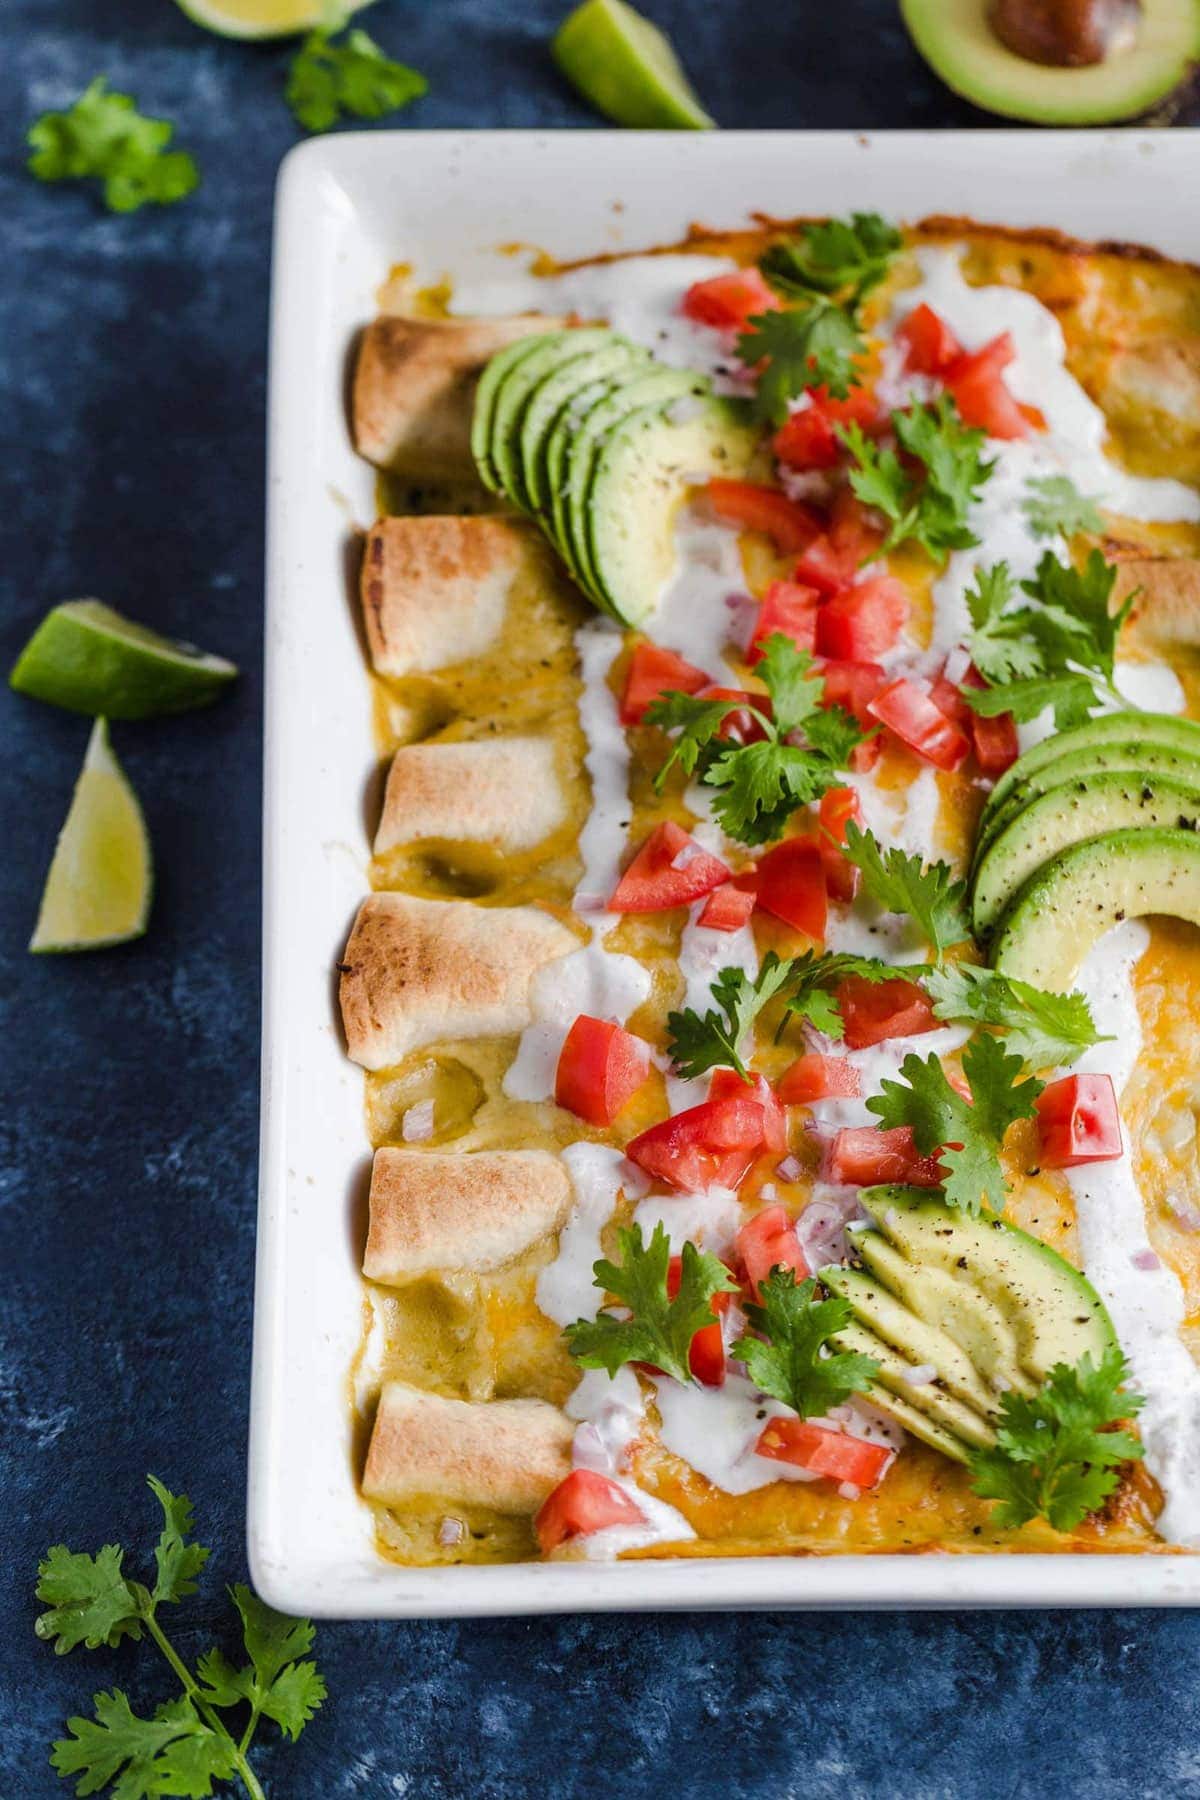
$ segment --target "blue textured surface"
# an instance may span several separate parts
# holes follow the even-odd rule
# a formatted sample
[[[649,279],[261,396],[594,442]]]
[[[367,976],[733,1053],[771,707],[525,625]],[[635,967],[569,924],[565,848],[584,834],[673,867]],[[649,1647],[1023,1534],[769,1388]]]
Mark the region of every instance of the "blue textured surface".
[[[48,602],[88,592],[236,658],[246,672],[234,698],[206,716],[117,730],[118,746],[145,804],[161,870],[152,931],[145,943],[95,958],[33,960],[22,951],[87,733],[85,722],[10,696],[2,699],[0,991],[4,1104],[0,1116],[0,1533],[0,1800],[64,1793],[45,1756],[64,1717],[116,1682],[147,1706],[172,1690],[149,1648],[56,1659],[33,1639],[32,1573],[47,1544],[149,1536],[148,1467],[194,1497],[215,1570],[178,1637],[189,1656],[228,1631],[220,1583],[244,1574],[243,1503],[257,1112],[262,441],[269,212],[276,163],[297,135],[279,96],[287,52],[207,39],[166,0],[5,0],[0,30],[0,244],[0,654],[7,665]],[[259,1757],[273,1800],[408,1795],[414,1800],[517,1800],[605,1794],[739,1796],[1200,1796],[1200,1622],[1189,1615],[732,1616],[323,1627],[318,1647],[333,1698],[296,1747]],[[842,0],[833,25],[820,7],[646,0],[683,49],[708,103],[725,125],[920,126],[980,123],[926,74],[886,0]],[[402,119],[411,127],[593,124],[549,66],[544,43],[567,0],[382,0],[370,24],[387,47],[428,73],[432,93]],[[80,191],[42,187],[22,173],[21,126],[44,109],[65,106],[97,72],[172,119],[205,170],[202,191],[184,206],[117,220]]]

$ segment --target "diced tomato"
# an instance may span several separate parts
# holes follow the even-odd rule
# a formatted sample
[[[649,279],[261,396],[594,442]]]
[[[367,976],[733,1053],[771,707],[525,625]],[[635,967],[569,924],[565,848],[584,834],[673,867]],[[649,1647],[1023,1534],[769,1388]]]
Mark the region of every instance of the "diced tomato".
[[[839,847],[845,845],[848,825],[851,821],[862,826],[862,809],[857,791],[852,786],[828,789],[821,798],[818,811],[819,829],[819,845],[828,896],[841,901],[853,901],[858,888],[860,871],[848,860]]]
[[[847,561],[854,573],[864,563],[872,559],[884,541],[886,530],[878,515],[861,501],[849,485],[839,489],[834,499],[830,517],[829,534],[834,547]]]
[[[896,339],[905,346],[906,366],[910,371],[932,376],[942,376],[963,354],[963,347],[946,322],[927,304],[922,303],[911,311],[896,331]]]
[[[850,387],[847,395],[841,398],[834,398],[824,384],[810,389],[812,401],[828,418],[838,424],[856,423],[866,426],[874,422],[878,415],[878,401],[873,387],[860,383]]]
[[[834,422],[824,408],[816,405],[810,405],[802,410],[792,413],[786,422],[776,433],[772,441],[772,448],[776,459],[791,468],[802,470],[830,469],[836,466],[842,454],[842,446],[836,434]]]
[[[576,1018],[567,1035],[557,1066],[555,1096],[557,1103],[595,1126],[608,1126],[649,1078],[650,1066],[650,1046],[617,1024],[582,1014]]]
[[[847,1058],[809,1052],[802,1055],[790,1066],[777,1085],[778,1097],[786,1104],[807,1104],[827,1098],[858,1097],[861,1093],[861,1074]]]
[[[731,872],[718,858],[703,850],[687,832],[670,820],[657,825],[629,863],[608,904],[613,912],[652,912],[689,904],[728,880]]]
[[[668,691],[678,691],[693,695],[709,681],[706,674],[672,651],[649,642],[641,642],[634,649],[627,672],[625,686],[620,706],[622,724],[633,725],[640,723],[650,705]]]
[[[844,1040],[848,1048],[858,1050],[893,1038],[920,1035],[939,1028],[929,998],[916,983],[901,977],[873,983],[860,975],[843,977],[835,992],[843,1023]]]
[[[736,1189],[761,1150],[764,1139],[763,1107],[755,1100],[738,1098],[704,1102],[669,1118],[639,1135],[627,1147],[626,1155],[651,1175],[685,1192],[699,1192],[715,1185]]]
[[[1003,371],[1016,355],[1011,335],[1005,332],[975,352],[965,354],[956,360],[945,373],[946,384],[955,399],[964,422],[1000,439],[1014,439],[1028,436],[1030,424],[1004,382]]]
[[[1067,1168],[1098,1161],[1116,1160],[1125,1154],[1118,1103],[1111,1078],[1106,1074],[1066,1076],[1048,1085],[1035,1102],[1039,1124],[1042,1164],[1052,1168]]]
[[[992,776],[999,776],[1016,761],[1019,753],[1019,742],[1014,716],[1009,712],[992,717],[974,714],[971,727],[977,761],[982,772]]]
[[[757,902],[760,907],[793,928],[820,942],[824,939],[827,917],[827,894],[822,856],[818,844],[808,836],[786,840],[765,853],[757,865]]]
[[[707,488],[709,500],[718,517],[729,523],[771,536],[780,552],[800,553],[822,529],[823,520],[817,511],[801,502],[791,500],[779,489],[765,485],[719,477],[710,479]]]
[[[944,1175],[936,1156],[922,1157],[917,1150],[911,1126],[901,1126],[886,1130],[869,1127],[842,1129],[835,1135],[828,1153],[828,1180],[846,1185],[867,1186],[881,1184],[899,1184],[931,1188],[940,1185]]]
[[[833,659],[863,662],[872,661],[893,647],[909,616],[909,604],[905,591],[899,582],[888,576],[877,576],[842,590],[832,596],[821,609],[817,622],[816,645],[822,655]]]
[[[735,882],[727,882],[712,891],[698,917],[698,924],[718,931],[733,932],[748,923],[757,901],[754,886],[739,887]]]
[[[810,542],[796,564],[795,573],[798,580],[814,588],[823,595],[833,596],[853,580],[858,564],[850,562],[844,554],[836,548],[830,536],[823,531]]]
[[[717,1317],[712,1325],[702,1327],[694,1334],[689,1348],[688,1361],[691,1374],[704,1385],[719,1386],[724,1384],[726,1372],[726,1359],[723,1333],[719,1316],[727,1311],[732,1294],[726,1290],[714,1295],[710,1303],[711,1310]],[[682,1256],[672,1256],[668,1265],[667,1282],[667,1295],[670,1300],[677,1296],[682,1280]]]
[[[745,1083],[734,1069],[718,1068],[712,1073],[708,1097],[712,1101],[750,1097],[761,1105],[763,1112],[763,1148],[776,1153],[784,1153],[788,1148],[787,1122],[785,1113],[768,1081],[761,1073],[753,1073],[750,1085]]]
[[[755,1452],[762,1456],[796,1465],[826,1478],[862,1489],[874,1488],[894,1455],[889,1448],[803,1420],[780,1416],[771,1420],[758,1439]]]
[[[696,282],[686,291],[681,308],[684,314],[695,321],[718,329],[743,330],[752,316],[780,309],[782,302],[755,266]]]
[[[763,1210],[740,1228],[736,1242],[736,1249],[747,1289],[757,1302],[760,1298],[759,1285],[777,1265],[793,1270],[797,1282],[806,1278],[810,1271],[792,1221],[783,1206],[775,1205]]]
[[[938,768],[949,771],[959,768],[970,752],[971,744],[966,734],[944,714],[926,692],[904,677],[881,689],[867,709],[873,717],[886,726],[915,753]]]
[[[815,643],[819,597],[814,589],[789,580],[778,580],[769,585],[760,606],[757,621],[748,647],[746,661],[752,667],[762,660],[764,642],[773,634],[780,633],[787,637],[799,648],[812,652]]]
[[[878,759],[882,746],[882,737],[877,728],[877,722],[868,711],[869,704],[888,680],[883,667],[875,662],[859,662],[837,659],[823,659],[817,667],[824,680],[823,706],[839,705],[865,729],[874,730],[874,735],[854,747],[850,760],[851,767],[857,771],[870,770]]]
[[[705,700],[725,700],[742,702],[738,709],[726,715],[717,734],[718,739],[743,744],[764,740],[767,735],[762,725],[749,709],[753,707],[765,716],[771,717],[771,703],[768,695],[711,683],[698,691],[696,697]]]
[[[940,711],[966,734],[970,735],[974,715],[962,695],[960,688],[948,679],[943,670],[930,684],[930,698]]]
[[[548,1554],[567,1540],[596,1532],[613,1525],[645,1523],[644,1515],[622,1488],[601,1473],[581,1468],[572,1470],[551,1493],[535,1517],[534,1529],[543,1554]]]
[[[1048,423],[1044,413],[1037,406],[1024,402],[1018,402],[1018,410],[1026,422],[1035,430],[1045,432],[1048,428]]]

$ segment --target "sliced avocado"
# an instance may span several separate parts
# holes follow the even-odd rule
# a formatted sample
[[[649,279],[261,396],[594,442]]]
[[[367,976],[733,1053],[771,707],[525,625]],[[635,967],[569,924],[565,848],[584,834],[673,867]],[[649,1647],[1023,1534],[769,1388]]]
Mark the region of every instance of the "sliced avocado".
[[[520,435],[521,425],[528,402],[541,381],[568,361],[611,343],[614,335],[604,326],[568,330],[545,335],[530,356],[520,359],[504,376],[495,391],[489,434],[488,457],[503,490],[524,511],[531,509],[523,478]]]
[[[992,951],[992,965],[1003,973],[1050,991],[1068,991],[1088,951],[1111,927],[1124,920],[1158,913],[1200,923],[1200,837],[1187,830],[1162,826],[1145,829],[1123,829],[1086,840],[1063,852],[1024,885],[1003,917]]]
[[[652,615],[676,566],[675,514],[688,489],[714,475],[741,476],[753,457],[758,435],[743,403],[711,398],[693,403],[691,396],[674,406],[639,409],[618,425],[604,441],[587,499],[587,542],[596,583],[595,598],[618,620],[636,627]]]
[[[471,428],[471,451],[481,480],[493,493],[504,493],[498,475],[490,460],[490,437],[496,394],[504,378],[518,363],[537,349],[547,336],[558,336],[562,333],[535,333],[511,343],[490,358],[481,375],[476,389]]]
[[[1105,772],[1136,772],[1151,779],[1161,777],[1191,786],[1200,786],[1200,757],[1190,752],[1149,742],[1130,742],[1075,751],[1049,762],[1041,771],[1025,778],[990,817],[986,831],[981,831],[976,842],[973,865],[976,870],[1000,834],[1007,829],[1022,811],[1052,789]]]
[[[878,1379],[865,1390],[865,1396],[925,1442],[955,1460],[965,1460],[967,1445],[989,1446],[994,1440],[993,1429],[984,1416],[945,1393],[936,1380],[914,1383],[909,1379],[918,1368],[870,1329],[858,1323],[851,1323],[833,1334],[830,1341],[837,1350],[871,1356],[879,1365]]]
[[[936,1366],[941,1390],[965,1407],[985,1417],[996,1410],[997,1401],[960,1344],[908,1304],[897,1289],[890,1287],[876,1271],[848,1268],[822,1270],[821,1281],[850,1304],[858,1324],[905,1358],[909,1364]],[[925,1274],[924,1268],[917,1272],[918,1282]]]
[[[1194,784],[1130,771],[1107,771],[1056,786],[1018,811],[1010,824],[996,835],[975,870],[971,893],[973,927],[976,938],[988,938],[1018,891],[1043,866],[1072,845],[1113,831],[1169,825],[1193,832],[1200,826],[1200,763]]]
[[[573,404],[582,390],[598,380],[625,375],[650,364],[649,352],[628,340],[611,333],[609,341],[596,349],[573,356],[556,367],[531,393],[522,414],[519,431],[519,452],[525,491],[532,511],[544,516],[548,509],[546,449],[552,429],[563,411],[574,417]]]
[[[1030,61],[1005,47],[990,25],[991,0],[901,0],[901,12],[916,48],[946,85],[971,102],[1001,116],[1046,124],[1079,125],[1127,120],[1147,111],[1185,79],[1200,51],[1200,11],[1193,0],[1142,0],[1141,15],[1127,47],[1114,47],[1103,61],[1076,67]]]
[[[871,1382],[863,1392],[863,1397],[892,1418],[912,1435],[952,1460],[963,1463],[968,1460],[970,1439],[964,1440],[936,1421],[934,1417],[917,1409],[910,1399],[902,1398],[900,1393],[880,1382]],[[863,1332],[862,1337],[868,1344],[872,1341],[870,1333]]]

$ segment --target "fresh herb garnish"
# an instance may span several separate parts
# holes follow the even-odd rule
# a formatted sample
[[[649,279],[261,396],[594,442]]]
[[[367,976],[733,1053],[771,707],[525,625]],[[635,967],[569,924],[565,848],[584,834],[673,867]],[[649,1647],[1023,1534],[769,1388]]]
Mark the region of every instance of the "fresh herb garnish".
[[[323,1678],[307,1656],[316,1634],[311,1623],[275,1613],[242,1584],[229,1590],[240,1615],[248,1663],[236,1668],[215,1647],[199,1658],[193,1677],[169,1642],[158,1609],[195,1593],[210,1550],[191,1541],[193,1518],[190,1502],[150,1476],[149,1484],[162,1508],[165,1522],[154,1551],[156,1574],[151,1587],[125,1575],[123,1549],[107,1544],[94,1557],[55,1545],[40,1564],[36,1594],[49,1608],[36,1620],[35,1631],[62,1655],[82,1643],[91,1649],[149,1635],[165,1656],[184,1689],[183,1697],[161,1704],[150,1719],[137,1716],[121,1689],[96,1694],[94,1718],[69,1718],[69,1736],[53,1744],[51,1763],[61,1776],[79,1776],[76,1793],[90,1795],[111,1784],[118,1800],[209,1795],[212,1781],[238,1778],[249,1795],[265,1800],[246,1753],[261,1718],[271,1718],[293,1742],[327,1695]],[[221,1716],[226,1709],[247,1706],[249,1713],[232,1731]]]
[[[877,213],[854,213],[847,219],[833,219],[809,225],[797,236],[770,246],[758,262],[761,272],[776,290],[787,297],[836,296],[841,304],[854,308],[885,279],[893,259],[902,247],[902,234]]]
[[[682,1247],[680,1280],[676,1297],[669,1300],[667,1286],[671,1251],[668,1233],[660,1222],[646,1245],[639,1225],[617,1229],[619,1264],[603,1258],[594,1264],[595,1285],[613,1296],[632,1316],[623,1320],[603,1311],[593,1320],[579,1320],[565,1328],[569,1353],[585,1368],[604,1368],[611,1376],[628,1363],[642,1362],[684,1383],[692,1380],[688,1357],[692,1339],[699,1330],[713,1323],[712,1298],[720,1292],[737,1292],[737,1285],[723,1262],[687,1241]]]
[[[794,1270],[779,1265],[758,1285],[762,1303],[745,1302],[747,1322],[761,1337],[743,1336],[733,1345],[731,1354],[744,1362],[748,1375],[757,1387],[794,1410],[801,1417],[822,1416],[855,1393],[865,1390],[880,1367],[875,1359],[858,1353],[825,1353],[829,1338],[851,1320],[851,1305],[840,1296],[816,1300],[817,1283],[811,1277],[797,1283]]]
[[[879,1119],[882,1129],[910,1126],[919,1155],[935,1154],[946,1173],[942,1184],[946,1204],[976,1215],[984,1203],[1001,1212],[1008,1190],[998,1157],[1008,1127],[1017,1120],[1032,1117],[1044,1084],[1032,1076],[1018,1082],[1026,1067],[1022,1057],[1007,1050],[1001,1039],[984,1034],[971,1039],[962,1052],[962,1068],[971,1094],[968,1100],[949,1083],[941,1059],[934,1053],[923,1059],[910,1051],[900,1066],[901,1081],[883,1079],[880,1094],[866,1101],[867,1109]]]
[[[1118,1466],[1143,1458],[1142,1444],[1131,1431],[1109,1429],[1135,1416],[1144,1403],[1141,1396],[1122,1387],[1130,1374],[1123,1353],[1113,1346],[1096,1363],[1086,1354],[1076,1367],[1060,1363],[1051,1370],[1040,1392],[1029,1399],[1011,1391],[1002,1396],[996,1446],[971,1451],[970,1468],[975,1493],[1000,1502],[993,1517],[1001,1528],[1014,1529],[1041,1515],[1058,1531],[1070,1531],[1098,1509],[1118,1485]]]
[[[864,892],[885,910],[909,915],[939,956],[945,949],[971,936],[965,901],[965,883],[955,879],[949,866],[941,861],[925,865],[920,858],[892,846],[885,853],[872,833],[851,820],[846,827],[844,854],[862,873]]]
[[[46,112],[30,127],[26,140],[34,152],[27,165],[32,174],[47,182],[93,178],[101,181],[104,204],[114,212],[129,213],[147,204],[171,204],[186,197],[198,186],[199,174],[195,160],[187,152],[167,149],[175,133],[172,123],[140,114],[133,97],[110,90],[105,76],[95,79],[67,112]]]
[[[857,422],[840,428],[839,434],[857,465],[850,470],[850,485],[859,499],[883,512],[892,524],[881,551],[885,552],[910,539],[940,563],[951,550],[969,548],[980,541],[967,525],[969,508],[996,465],[981,456],[986,433],[963,425],[956,404],[947,393],[930,404],[917,403],[890,416],[897,441],[908,460],[903,463],[895,450],[867,437]]]
[[[714,812],[725,833],[751,846],[766,843],[781,835],[791,815],[836,784],[863,732],[841,707],[821,707],[824,681],[814,670],[812,656],[779,632],[767,638],[758,670],[770,697],[770,712],[739,698],[727,701],[704,700],[678,692],[669,692],[648,709],[645,720],[677,735],[654,783],[660,791],[671,768],[678,762],[688,776],[699,770],[701,781],[715,789]],[[764,734],[758,741],[740,744],[717,737],[727,716],[746,710]],[[802,731],[806,743],[788,741]]]
[[[1050,993],[989,968],[962,963],[936,965],[926,973],[925,982],[937,1018],[948,1022],[969,1023],[1005,1029],[1007,1047],[1032,1070],[1072,1065],[1084,1050],[1104,1040],[1097,1031],[1088,1003],[1082,992]]]
[[[1035,535],[1049,538],[1060,534],[1067,538],[1078,532],[1098,532],[1103,530],[1103,521],[1093,498],[1082,494],[1069,477],[1061,474],[1033,479],[1028,482],[1022,509]]]
[[[749,368],[767,359],[765,367],[759,372],[755,394],[756,415],[778,426],[788,418],[791,401],[809,388],[824,386],[835,398],[845,398],[860,379],[859,362],[866,352],[866,341],[851,315],[829,300],[819,297],[800,307],[752,316],[748,322],[753,329],[738,338],[737,353]]]
[[[341,25],[314,31],[305,38],[289,69],[285,97],[296,119],[311,132],[324,132],[346,115],[372,120],[404,107],[427,92],[427,79],[410,67],[390,59],[369,34],[359,28],[351,30],[342,42],[334,42]]]

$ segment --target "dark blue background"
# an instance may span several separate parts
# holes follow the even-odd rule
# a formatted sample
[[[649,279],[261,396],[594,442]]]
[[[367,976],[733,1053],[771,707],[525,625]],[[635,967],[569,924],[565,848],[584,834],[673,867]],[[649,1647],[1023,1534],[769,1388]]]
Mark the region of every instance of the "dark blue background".
[[[88,593],[236,658],[245,672],[234,698],[210,713],[115,733],[157,845],[159,885],[150,937],[95,958],[31,959],[23,948],[87,734],[86,722],[13,696],[1,697],[0,991],[4,1104],[0,1105],[0,1563],[0,1800],[68,1792],[46,1766],[47,1747],[66,1716],[117,1681],[146,1707],[173,1690],[151,1649],[56,1658],[32,1636],[34,1567],[50,1542],[146,1541],[152,1526],[147,1468],[193,1496],[215,1569],[178,1639],[189,1657],[228,1630],[220,1583],[244,1575],[243,1508],[257,1126],[260,689],[264,364],[272,184],[279,159],[298,136],[280,95],[288,51],[228,44],[197,31],[168,0],[3,0],[0,41],[0,589],[4,667],[49,602]],[[717,1616],[322,1627],[318,1646],[332,1698],[296,1748],[258,1758],[274,1799],[489,1800],[601,1795],[833,1796],[1200,1795],[1200,1619],[1132,1612],[1087,1615]],[[682,48],[709,106],[726,126],[949,126],[984,122],[924,71],[886,0],[646,2]],[[402,127],[594,124],[555,74],[545,44],[569,0],[383,0],[366,22],[388,49],[428,74],[431,94],[401,118]],[[183,206],[114,219],[79,190],[41,186],[23,173],[23,126],[43,109],[65,107],[98,72],[177,125],[203,167],[203,188]]]

